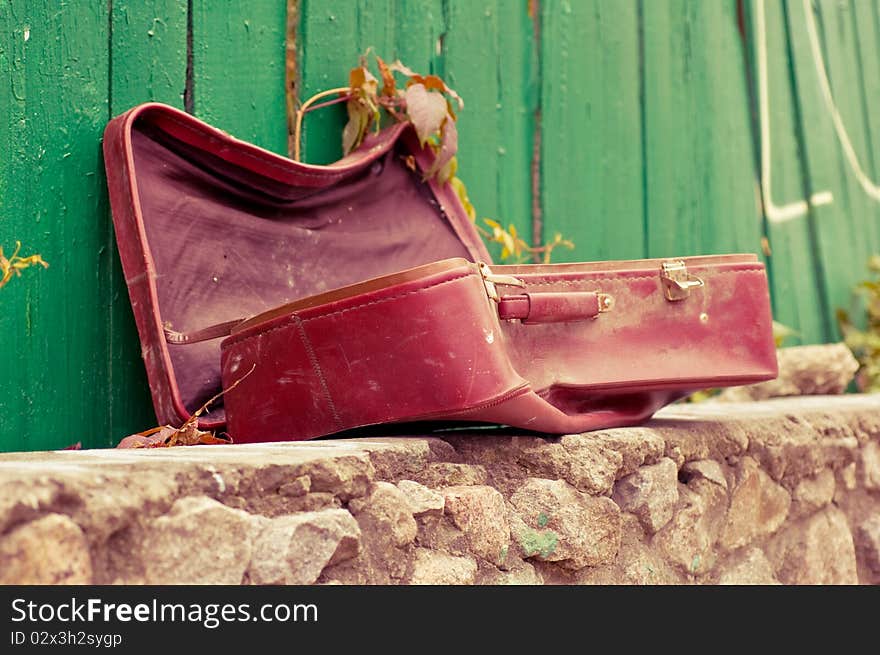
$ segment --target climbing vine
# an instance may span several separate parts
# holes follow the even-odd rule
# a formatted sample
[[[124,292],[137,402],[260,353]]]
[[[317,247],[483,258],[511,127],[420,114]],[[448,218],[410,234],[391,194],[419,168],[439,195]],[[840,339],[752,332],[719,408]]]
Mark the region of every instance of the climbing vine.
[[[506,226],[492,218],[477,219],[477,213],[468,196],[466,186],[457,175],[458,166],[457,153],[458,148],[457,115],[464,107],[463,99],[438,76],[417,73],[398,60],[388,65],[380,56],[375,56],[378,78],[370,69],[366,55],[361,57],[359,64],[349,72],[349,86],[324,91],[306,101],[298,110],[294,139],[294,158],[298,160],[302,119],[305,112],[339,102],[346,102],[348,120],[342,132],[342,148],[345,156],[358,147],[370,131],[376,132],[391,122],[409,122],[413,127],[422,146],[431,148],[435,156],[431,167],[424,173],[425,179],[436,179],[439,184],[449,184],[456,193],[469,217],[475,224],[478,231],[486,241],[501,244],[501,260],[520,262],[539,259],[548,264],[556,247],[573,248],[574,244],[557,233],[551,240],[541,246],[532,246],[522,239],[513,224]]]
[[[3,288],[12,278],[21,276],[21,271],[34,266],[41,266],[48,269],[48,264],[39,254],[35,254],[27,256],[20,256],[21,247],[21,243],[17,241],[15,249],[9,259],[5,255],[2,246],[0,246],[0,288]]]

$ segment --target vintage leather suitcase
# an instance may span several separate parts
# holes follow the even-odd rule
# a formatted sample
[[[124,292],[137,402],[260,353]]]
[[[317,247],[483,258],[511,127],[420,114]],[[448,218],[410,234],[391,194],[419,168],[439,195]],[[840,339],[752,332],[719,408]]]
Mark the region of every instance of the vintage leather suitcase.
[[[154,103],[138,106],[108,123],[104,151],[116,236],[159,422],[178,425],[223,388],[229,390],[199,422],[203,429],[225,429],[237,442],[306,439],[367,425],[419,421],[498,423],[546,433],[567,433],[640,423],[662,406],[701,388],[752,383],[776,377],[776,362],[765,268],[753,254],[573,264],[495,266],[454,192],[421,176],[432,160],[408,128],[398,125],[370,138],[356,152],[328,167],[297,163],[238,140],[178,110]]]

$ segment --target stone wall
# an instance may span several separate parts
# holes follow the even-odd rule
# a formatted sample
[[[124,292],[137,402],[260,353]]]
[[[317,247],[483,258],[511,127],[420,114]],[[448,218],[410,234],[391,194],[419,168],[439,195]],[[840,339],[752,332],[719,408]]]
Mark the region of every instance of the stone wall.
[[[483,584],[880,583],[880,396],[837,396],[740,403],[709,403],[671,406],[645,427],[609,430],[551,439],[486,432],[450,433],[445,437],[332,440],[298,443],[135,450],[75,451],[0,455],[0,583],[398,583]]]

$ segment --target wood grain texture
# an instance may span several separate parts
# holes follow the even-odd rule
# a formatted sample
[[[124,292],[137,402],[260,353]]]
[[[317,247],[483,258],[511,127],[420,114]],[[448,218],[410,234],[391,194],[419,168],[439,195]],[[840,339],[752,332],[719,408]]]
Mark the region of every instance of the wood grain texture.
[[[795,80],[803,130],[803,151],[811,193],[828,190],[833,196],[832,202],[815,207],[813,211],[818,255],[821,262],[822,283],[830,312],[835,308],[849,305],[853,284],[864,277],[868,240],[863,215],[865,204],[862,190],[853,188],[847,163],[836,134],[830,113],[822,94],[819,68],[810,43],[807,15],[802,0],[787,0],[785,6],[791,50],[791,64]],[[822,19],[817,11],[814,16],[821,41],[825,39]],[[832,321],[830,339],[840,338],[836,326]],[[828,58],[823,44],[819,62],[827,62]],[[824,63],[830,76],[830,67]],[[844,84],[838,81],[838,89]]]
[[[187,62],[187,0],[116,0],[112,3],[110,45],[110,116],[117,116],[139,103],[157,101],[183,109]],[[108,403],[110,434],[117,439],[153,426],[156,422],[138,337],[111,224],[107,239],[112,254],[109,269],[109,281],[106,296],[110,303],[110,318],[107,359],[110,399]]]
[[[110,397],[107,367],[109,332],[107,288],[112,254],[108,242],[108,209],[100,165],[100,137],[108,116],[108,16],[104,3],[36,3],[17,0],[0,4],[0,38],[3,45],[4,112],[0,117],[0,144],[5,158],[0,242],[8,249],[20,238],[28,252],[40,252],[52,266],[47,270],[29,271],[5,287],[0,298],[0,352],[5,382],[0,388],[0,449],[52,449],[80,440],[94,444],[106,442],[110,435],[107,406]]]
[[[789,45],[783,6],[779,3],[756,0],[746,4],[747,29],[759,154],[759,180],[764,201],[765,223],[771,254],[767,259],[771,278],[771,294],[775,319],[799,333],[788,344],[822,342],[830,333],[831,318],[821,293],[820,262],[816,256],[815,234],[812,225],[814,209],[809,202],[811,193],[802,156],[802,132],[799,120],[800,116],[788,54]]]
[[[575,242],[575,250],[557,249],[553,261],[582,261],[644,257],[642,126],[640,91],[639,31],[637,3],[612,0],[591,0],[578,2],[543,3],[541,80],[542,84],[542,200],[544,212],[544,238],[549,241],[557,231]]]
[[[749,134],[747,87],[734,3],[670,1],[661,2],[643,1],[644,31],[644,60],[647,220],[648,255],[654,257],[760,251],[761,219],[755,193],[756,172],[752,141],[745,135]]]
[[[206,0],[192,0],[192,78],[194,110],[195,115],[241,139],[249,141],[279,154],[287,153],[287,129],[284,79],[285,72],[286,0],[262,0],[256,3],[245,0],[228,0],[220,4]]]

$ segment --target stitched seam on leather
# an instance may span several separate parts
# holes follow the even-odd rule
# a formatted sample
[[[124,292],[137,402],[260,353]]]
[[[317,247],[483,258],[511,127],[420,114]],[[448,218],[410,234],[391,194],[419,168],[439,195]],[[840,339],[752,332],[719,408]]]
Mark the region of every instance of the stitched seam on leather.
[[[305,323],[310,321],[335,315],[369,306],[383,303],[417,293],[462,279],[474,274],[472,273],[465,273],[450,279],[439,282],[400,294],[358,305],[311,317],[306,319],[301,319],[298,314],[294,314],[296,320]],[[285,323],[274,328],[238,338],[239,339],[231,338],[228,342],[227,347],[248,341],[288,327],[289,323]]]
[[[512,390],[492,400],[470,408],[450,412],[447,410],[440,410],[395,420],[395,422],[402,422],[423,420],[438,417],[447,417],[452,418],[490,408],[529,392],[531,388],[529,383],[526,382]]]
[[[429,289],[454,282],[475,275],[469,271],[447,280],[438,282],[403,293],[385,298],[381,298],[373,301],[350,307],[340,309],[335,311],[304,319],[303,322],[306,322],[339,314],[390,301],[425,291]]]
[[[643,276],[628,276],[624,275],[601,277],[586,277],[570,280],[540,280],[532,281],[527,278],[523,280],[527,286],[548,285],[560,285],[569,286],[579,284],[585,284],[602,281],[617,281],[644,280],[655,280],[660,281],[659,272],[657,275]],[[712,277],[741,274],[764,273],[764,268],[749,268],[736,270],[716,272],[712,273]]]
[[[273,162],[264,156],[249,152],[243,149],[239,153],[248,158],[264,164],[269,167],[297,176],[318,180],[333,179],[337,179],[352,174],[351,170],[323,173],[319,174],[302,171],[291,171],[290,167]],[[169,115],[163,115],[163,120],[167,120],[176,124],[180,127],[192,134],[202,137],[213,143],[223,144],[226,140],[199,130]]]
[[[325,398],[330,409],[337,428],[341,429],[343,425],[332,398],[326,380],[319,363],[317,356],[305,331],[302,321],[299,316],[294,316],[301,340],[307,352],[307,355],[320,382]]]

